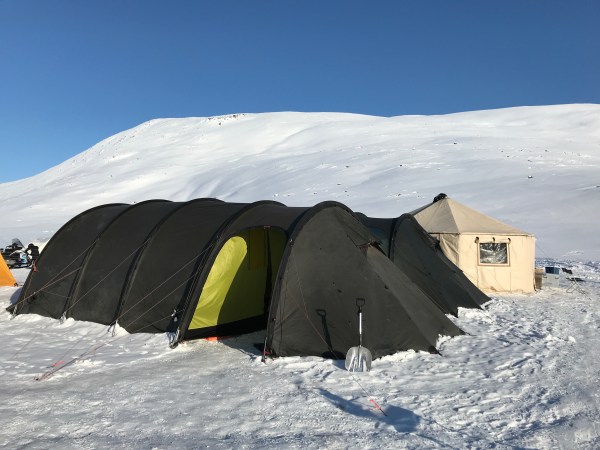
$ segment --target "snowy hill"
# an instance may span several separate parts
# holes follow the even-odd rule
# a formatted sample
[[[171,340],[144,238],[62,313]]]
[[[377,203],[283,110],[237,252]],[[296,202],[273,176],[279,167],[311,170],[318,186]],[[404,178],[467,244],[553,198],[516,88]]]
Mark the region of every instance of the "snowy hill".
[[[229,201],[249,202],[271,198],[291,206],[310,206],[324,200],[335,200],[375,217],[397,217],[427,203],[441,191],[461,202],[536,235],[540,256],[589,259],[600,258],[600,242],[595,225],[600,215],[600,105],[564,105],[469,112],[440,116],[404,116],[387,118],[338,113],[299,113],[237,114],[220,117],[153,120],[109,138],[61,164],[34,177],[0,185],[0,244],[7,244],[13,236],[25,241],[44,241],[72,216],[95,205],[114,202],[131,203],[153,198],[181,201],[199,197],[215,197]]]

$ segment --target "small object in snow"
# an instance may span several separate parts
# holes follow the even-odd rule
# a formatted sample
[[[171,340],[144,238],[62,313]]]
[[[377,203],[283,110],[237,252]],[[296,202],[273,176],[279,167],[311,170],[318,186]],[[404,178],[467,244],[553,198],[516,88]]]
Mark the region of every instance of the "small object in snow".
[[[351,347],[347,352],[345,362],[345,368],[349,371],[355,372],[370,371],[372,363],[372,355],[369,349],[362,346],[362,308],[365,303],[365,298],[356,298],[356,304],[358,308],[359,334],[359,345],[356,347]]]
[[[531,175],[529,175],[528,178],[531,179],[534,177]]]

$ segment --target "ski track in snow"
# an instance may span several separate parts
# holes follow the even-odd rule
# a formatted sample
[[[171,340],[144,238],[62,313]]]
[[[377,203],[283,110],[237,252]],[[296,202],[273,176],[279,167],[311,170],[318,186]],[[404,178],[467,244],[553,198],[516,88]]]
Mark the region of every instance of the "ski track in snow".
[[[32,315],[11,317],[4,309],[0,314],[6,345],[1,349],[2,401],[0,408],[0,446],[11,448],[239,448],[561,448],[594,449],[600,447],[599,338],[600,321],[600,264],[578,265],[575,270],[585,276],[584,292],[567,293],[565,286],[528,295],[495,296],[484,310],[462,310],[455,320],[467,334],[459,337],[439,339],[442,356],[403,351],[374,361],[372,372],[353,374],[345,371],[343,361],[294,357],[263,361],[254,344],[264,340],[261,332],[217,342],[191,341],[171,350],[165,335],[128,334],[117,328],[115,336],[103,326],[69,319],[63,322]],[[33,380],[59,361],[67,361],[101,344],[105,345],[41,382]],[[1,288],[0,298],[7,307],[17,288]],[[22,281],[27,270],[15,271]]]

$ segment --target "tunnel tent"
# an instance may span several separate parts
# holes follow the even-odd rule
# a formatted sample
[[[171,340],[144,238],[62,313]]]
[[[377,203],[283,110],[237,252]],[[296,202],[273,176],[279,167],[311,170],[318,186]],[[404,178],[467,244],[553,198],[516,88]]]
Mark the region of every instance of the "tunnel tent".
[[[0,286],[16,286],[17,283],[13,275],[2,256],[0,256]]]
[[[360,219],[367,227],[380,241],[380,245],[386,254],[402,272],[408,275],[413,282],[434,301],[439,308],[446,313],[458,316],[458,307],[480,309],[485,302],[489,301],[489,297],[480,290],[463,274],[461,270],[448,259],[441,250],[438,241],[426,232],[411,214],[404,214],[396,218],[373,218],[359,213]]]
[[[448,197],[443,193],[434,198],[433,202],[413,212],[415,218],[427,232],[438,239],[442,250],[449,260],[459,267],[476,286],[485,292],[518,292],[529,293],[534,292],[535,246],[535,236],[486,215]]]
[[[109,281],[116,271],[85,270],[108,260],[102,250],[119,241],[115,231],[122,227],[133,233],[149,217],[144,211],[155,210],[155,225],[146,238],[136,237],[136,242],[143,242],[128,268],[117,311],[96,315],[92,310],[86,320],[101,321],[113,314],[128,332],[172,332],[173,342],[214,335],[219,336],[266,329],[265,344],[271,354],[282,356],[297,355],[340,356],[357,343],[355,298],[367,298],[364,310],[364,342],[376,357],[407,349],[431,350],[440,335],[456,335],[462,333],[417,285],[386,257],[374,243],[376,239],[347,207],[337,202],[325,202],[310,208],[294,208],[268,201],[249,204],[228,203],[203,199],[169,207],[167,203],[127,206],[132,211],[123,212],[123,205],[113,206],[115,214],[100,214],[101,208],[79,216],[75,227],[64,227],[52,238],[58,243],[68,241],[68,235],[85,221],[94,232],[85,233],[88,247],[96,246],[79,260],[81,275],[72,282],[98,287]],[[28,283],[37,286],[35,295],[30,298],[31,286],[25,288],[12,313],[51,311],[56,318],[64,315],[72,299],[50,304],[51,298],[37,277],[45,282],[51,278],[45,273],[47,267],[64,265],[61,252],[51,251],[37,273],[28,278]],[[70,295],[79,293],[82,285],[63,289]],[[114,285],[123,284],[122,271]],[[100,223],[88,222],[96,214]],[[115,303],[106,304],[106,309],[115,309]],[[165,214],[161,220],[159,210]]]

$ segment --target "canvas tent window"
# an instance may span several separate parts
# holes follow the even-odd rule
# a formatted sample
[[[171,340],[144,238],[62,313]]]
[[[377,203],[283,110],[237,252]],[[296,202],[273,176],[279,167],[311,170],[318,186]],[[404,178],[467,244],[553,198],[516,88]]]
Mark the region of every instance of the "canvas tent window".
[[[479,242],[479,263],[483,265],[509,265],[509,259],[508,242]]]

